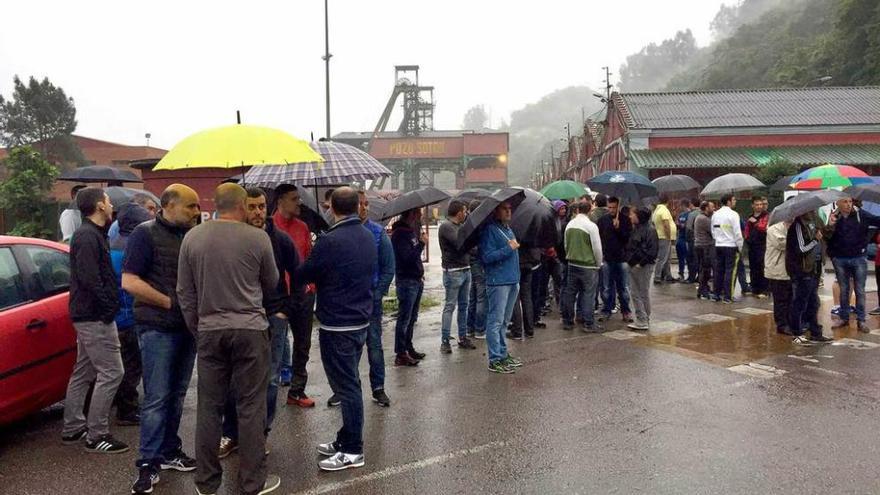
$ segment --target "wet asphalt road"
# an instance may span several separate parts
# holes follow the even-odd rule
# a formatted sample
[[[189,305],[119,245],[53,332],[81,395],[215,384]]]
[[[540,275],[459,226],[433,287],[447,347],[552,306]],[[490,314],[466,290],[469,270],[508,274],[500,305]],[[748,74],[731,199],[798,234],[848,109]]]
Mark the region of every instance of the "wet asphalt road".
[[[880,423],[880,334],[861,335],[852,330],[836,333],[838,344],[804,348],[776,335],[767,313],[771,303],[748,297],[731,306],[695,301],[693,286],[671,285],[654,288],[654,329],[646,336],[626,331],[617,314],[604,335],[564,332],[553,314],[534,340],[510,343],[512,353],[525,360],[525,367],[513,376],[499,376],[486,371],[485,348],[439,355],[439,307],[422,316],[416,331],[416,347],[429,355],[418,368],[387,368],[387,390],[393,405],[388,409],[365,403],[365,468],[331,474],[318,472],[315,444],[332,440],[341,420],[339,410],[325,407],[330,393],[314,346],[308,392],[320,402],[312,411],[282,406],[269,441],[269,470],[282,475],[281,493],[438,493],[688,493],[879,493]],[[125,494],[133,480],[135,452],[114,456],[91,455],[59,443],[61,416],[57,407],[0,430],[0,494]],[[154,494],[195,493],[190,474],[164,472]],[[192,452],[195,412],[195,379],[187,400],[181,431],[187,451]],[[227,470],[220,493],[235,493],[236,454],[223,462]],[[114,427],[114,434],[136,446],[137,428]],[[391,361],[393,321],[385,324],[386,363]],[[823,300],[822,315],[830,336],[829,301]],[[880,329],[880,319],[871,316],[869,325]],[[362,360],[362,380],[367,383],[366,359]],[[871,308],[877,294],[870,293]]]

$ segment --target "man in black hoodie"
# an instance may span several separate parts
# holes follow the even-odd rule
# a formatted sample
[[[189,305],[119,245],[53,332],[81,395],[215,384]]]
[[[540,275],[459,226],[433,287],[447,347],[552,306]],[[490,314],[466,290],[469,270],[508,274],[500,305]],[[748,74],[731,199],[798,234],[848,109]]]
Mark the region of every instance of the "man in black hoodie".
[[[642,207],[636,208],[632,207],[630,211],[630,221],[634,227],[630,236],[626,252],[627,262],[630,268],[629,278],[632,300],[635,311],[635,321],[627,326],[633,330],[645,331],[649,329],[651,311],[650,298],[650,283],[657,259],[659,248],[659,241],[657,231],[651,223],[651,212],[646,208]]]
[[[424,285],[423,281],[424,271],[421,255],[428,241],[426,233],[420,231],[421,208],[417,208],[403,213],[398,221],[393,224],[391,239],[395,255],[396,289],[398,304],[398,317],[395,330],[395,366],[416,366],[425,355],[414,350],[412,341],[414,325],[418,317],[419,307]]]
[[[630,298],[627,278],[626,249],[632,230],[632,225],[629,218],[629,211],[626,207],[621,211],[619,198],[611,196],[607,201],[608,213],[598,219],[598,226],[602,243],[605,267],[602,274],[605,278],[604,289],[601,295],[603,302],[603,310],[600,316],[600,322],[609,319],[615,305],[619,301],[622,319],[627,323],[633,322],[630,306]]]
[[[71,272],[69,302],[69,313],[77,335],[77,357],[66,394],[62,443],[74,445],[85,439],[85,451],[96,453],[122,453],[129,449],[128,445],[112,437],[109,430],[109,412],[116,392],[124,373],[115,318],[119,309],[118,284],[112,265],[106,230],[111,221],[113,208],[109,198],[102,188],[89,187],[79,191],[76,198],[78,210],[82,213],[83,221],[72,237],[70,251]],[[94,385],[87,420],[83,412],[87,393],[94,380]]]

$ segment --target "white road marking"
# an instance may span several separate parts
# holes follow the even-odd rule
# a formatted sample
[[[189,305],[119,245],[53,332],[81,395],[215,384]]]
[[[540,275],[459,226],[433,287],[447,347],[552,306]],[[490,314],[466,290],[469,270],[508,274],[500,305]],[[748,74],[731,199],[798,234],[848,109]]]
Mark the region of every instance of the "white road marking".
[[[424,468],[449,461],[459,457],[476,454],[486,450],[503,447],[508,444],[503,441],[496,441],[474,447],[460,450],[388,468],[344,481],[326,484],[307,490],[293,493],[292,495],[315,495],[333,492],[351,487],[358,484],[379,480],[400,474]]]
[[[617,340],[629,340],[641,337],[646,334],[623,330],[615,330],[615,331],[603,333],[602,336]]]
[[[809,365],[805,365],[802,367],[809,369],[821,372],[835,376],[845,377],[848,376],[846,373],[833,370],[825,369],[818,366]]]
[[[819,363],[819,360],[815,359],[812,355],[806,356],[791,355],[791,354],[787,357],[794,359],[817,364]]]
[[[772,311],[760,308],[750,307],[735,309],[734,312],[738,312],[743,314],[752,315],[761,315],[768,314],[772,313]]]
[[[787,371],[770,366],[757,363],[749,363],[726,368],[730,371],[741,374],[757,378],[771,378],[781,376],[787,373]]]
[[[707,314],[694,316],[694,318],[704,321],[711,322],[719,322],[735,320],[736,318],[728,316],[711,313]]]
[[[835,341],[830,344],[833,346],[844,346],[855,349],[872,349],[880,347],[880,344],[875,343],[871,342],[848,338],[844,338]]]

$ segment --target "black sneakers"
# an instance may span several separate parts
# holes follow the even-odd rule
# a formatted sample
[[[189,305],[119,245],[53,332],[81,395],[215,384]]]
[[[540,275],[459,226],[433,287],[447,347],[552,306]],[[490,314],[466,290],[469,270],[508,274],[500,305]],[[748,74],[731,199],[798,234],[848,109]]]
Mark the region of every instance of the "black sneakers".
[[[87,429],[83,429],[79,431],[69,435],[62,435],[62,443],[65,445],[71,445],[76,444],[80,442],[87,437]]]
[[[137,479],[131,487],[131,494],[149,494],[153,492],[153,486],[158,483],[160,479],[158,471],[153,467],[149,465],[139,467],[139,474]]]
[[[118,454],[126,452],[129,450],[129,446],[123,442],[120,441],[107,434],[93,441],[88,439],[85,443],[84,449],[89,452],[93,453],[110,454]]]
[[[476,349],[476,345],[468,338],[463,338],[458,340],[458,346],[459,348],[468,349]]]
[[[327,404],[327,406],[331,408],[339,406],[341,403],[341,401],[335,393],[328,399]]]
[[[372,400],[382,407],[390,407],[390,399],[385,392],[384,389],[378,389],[372,392]]]

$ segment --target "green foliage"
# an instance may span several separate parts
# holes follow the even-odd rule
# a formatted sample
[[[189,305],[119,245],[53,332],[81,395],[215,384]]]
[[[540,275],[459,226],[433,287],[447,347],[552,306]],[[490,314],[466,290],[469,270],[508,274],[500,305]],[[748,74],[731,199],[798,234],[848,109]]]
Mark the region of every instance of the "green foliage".
[[[75,105],[73,99],[67,96],[62,88],[54,86],[46,77],[41,82],[31,76],[26,85],[18,76],[15,76],[12,100],[6,100],[0,95],[0,142],[9,147],[28,145],[36,146],[44,156],[54,163],[82,165],[85,161],[80,150],[70,138],[77,126]]]
[[[387,315],[391,315],[397,312],[399,308],[398,304],[398,300],[395,293],[390,293],[389,295],[383,298],[383,314]],[[437,299],[427,295],[423,295],[419,306],[420,310],[427,309],[438,306],[442,303]]]
[[[797,166],[786,160],[778,158],[775,158],[760,167],[755,175],[756,178],[766,185],[770,186],[783,177],[795,174],[798,172]]]
[[[483,104],[479,105],[476,105],[470,108],[465,114],[462,125],[463,130],[481,131],[489,125],[489,116]]]
[[[640,52],[628,56],[625,63],[619,68],[620,78],[620,90],[630,92],[652,91],[664,87],[670,80],[674,76],[690,64],[699,51],[693,33],[689,29],[685,31],[678,31],[673,38],[667,39],[659,44],[651,43],[643,48]]]
[[[8,215],[16,220],[15,227],[9,234],[31,237],[48,237],[53,233],[44,229],[44,212],[47,202],[46,197],[59,173],[59,169],[47,161],[35,150],[28,146],[22,146],[11,150],[9,157],[4,161],[7,171],[7,178],[0,185],[0,206]]]

